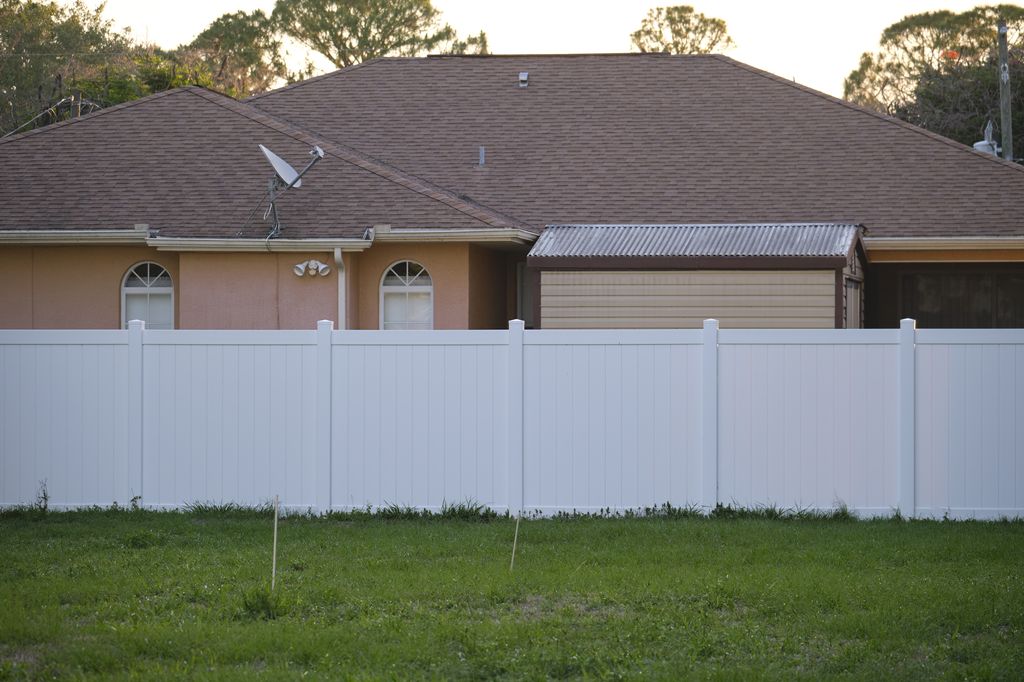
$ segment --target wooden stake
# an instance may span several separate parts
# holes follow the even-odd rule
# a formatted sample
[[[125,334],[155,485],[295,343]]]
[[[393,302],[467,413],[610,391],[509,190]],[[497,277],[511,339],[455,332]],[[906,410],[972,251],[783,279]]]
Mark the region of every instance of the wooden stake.
[[[272,561],[272,578],[271,589],[274,590],[276,581],[276,560],[277,536],[279,509],[279,496],[275,494],[274,511],[273,542]]]
[[[515,529],[514,539],[511,558],[510,568],[510,572],[514,569],[514,565],[517,542],[518,536],[519,526],[521,518],[521,511],[517,518]]]

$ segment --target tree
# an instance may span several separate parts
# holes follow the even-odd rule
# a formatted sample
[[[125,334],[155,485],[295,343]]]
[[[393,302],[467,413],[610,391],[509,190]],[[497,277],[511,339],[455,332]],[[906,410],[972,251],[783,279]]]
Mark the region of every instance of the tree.
[[[130,39],[111,30],[110,23],[102,19],[102,6],[92,11],[80,0],[70,5],[62,6],[52,2],[38,2],[22,0],[0,0],[0,113],[0,127],[5,133],[19,126],[27,119],[65,99],[78,84],[78,80],[95,76],[105,62],[118,57],[130,48]]]
[[[178,52],[182,57],[192,52],[204,63],[211,77],[213,87],[236,97],[244,97],[271,89],[277,80],[286,78],[288,74],[282,55],[281,39],[274,32],[271,19],[261,9],[250,13],[242,11],[227,13],[216,19],[189,45],[179,48]]]
[[[451,44],[441,49],[442,53],[447,54],[466,55],[464,54],[477,55],[485,55],[489,54],[487,37],[485,31],[481,31],[476,36],[467,36],[464,40],[454,36]]]
[[[641,52],[666,52],[676,54],[707,54],[720,50],[728,49],[736,45],[728,35],[726,21],[696,12],[693,7],[686,5],[652,8],[643,20],[639,29],[631,34],[632,44]]]
[[[927,67],[921,72],[911,100],[893,106],[891,113],[901,119],[968,145],[982,139],[985,126],[990,120],[994,123],[998,143],[1001,123],[999,103],[999,72],[994,59],[981,64],[963,64],[944,65],[940,68]],[[1010,54],[1010,64],[1012,107],[1012,125],[1015,132],[1014,150],[1024,149],[1024,55],[1020,50]]]
[[[878,52],[862,54],[858,67],[844,80],[844,96],[849,100],[884,112],[895,113],[914,100],[916,92],[926,74],[931,81],[938,75],[950,75],[991,62],[996,46],[996,24],[1001,16],[1008,22],[1011,49],[1021,48],[1024,25],[1024,8],[1012,5],[993,6],[980,6],[965,12],[937,11],[908,16],[883,31]]]
[[[0,134],[37,127],[96,109],[141,97],[162,90],[188,84],[212,85],[212,79],[203,62],[192,55],[166,51],[150,46],[137,44],[128,33],[117,33],[102,16],[103,4],[92,10],[80,0],[68,5],[30,0],[0,0]]]
[[[434,8],[429,0],[277,0],[273,15],[274,22],[281,32],[329,59],[337,67],[342,68],[381,56],[415,56],[449,45],[460,47],[454,29],[440,21],[440,12]],[[462,50],[480,46],[480,37],[486,48],[486,38],[482,33],[461,43]]]

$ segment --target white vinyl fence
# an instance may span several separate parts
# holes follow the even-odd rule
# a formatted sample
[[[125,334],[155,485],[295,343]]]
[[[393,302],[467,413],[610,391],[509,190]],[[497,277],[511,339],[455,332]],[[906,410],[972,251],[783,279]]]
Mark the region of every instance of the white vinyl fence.
[[[0,506],[33,504],[44,486],[52,508],[118,504],[170,509],[197,502],[258,505],[279,494],[287,509],[321,511],[399,505],[429,509],[471,500],[499,510],[538,512],[620,510],[659,506],[830,509],[843,505],[862,515],[980,518],[1024,516],[1024,330],[917,330],[909,319],[900,330],[722,330],[710,319],[702,330],[530,330],[515,320],[507,331],[332,331],[329,321],[310,331],[147,331],[136,321],[125,331],[0,331]]]

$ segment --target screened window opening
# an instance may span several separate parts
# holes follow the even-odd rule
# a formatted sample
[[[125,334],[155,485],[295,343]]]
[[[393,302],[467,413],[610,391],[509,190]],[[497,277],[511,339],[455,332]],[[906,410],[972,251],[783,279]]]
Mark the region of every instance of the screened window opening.
[[[171,278],[166,269],[156,263],[146,262],[135,266],[126,274],[122,284],[122,327],[127,328],[128,322],[135,319],[144,320],[147,329],[174,329],[173,288]]]
[[[433,328],[433,292],[431,276],[420,264],[410,261],[404,261],[391,266],[385,273],[381,283],[380,320],[381,329],[412,330],[428,330]]]

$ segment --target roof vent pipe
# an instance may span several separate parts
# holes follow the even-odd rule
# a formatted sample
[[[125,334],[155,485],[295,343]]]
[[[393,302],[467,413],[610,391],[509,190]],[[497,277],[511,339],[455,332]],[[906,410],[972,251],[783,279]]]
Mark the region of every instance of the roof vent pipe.
[[[528,81],[529,73],[526,71],[520,71],[519,74],[519,87],[524,88],[528,86]]]
[[[478,151],[478,165],[482,167],[485,165],[486,159],[486,152],[485,147],[481,144]]]

